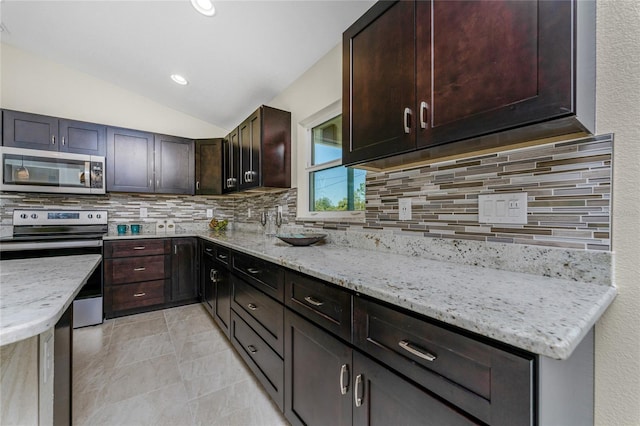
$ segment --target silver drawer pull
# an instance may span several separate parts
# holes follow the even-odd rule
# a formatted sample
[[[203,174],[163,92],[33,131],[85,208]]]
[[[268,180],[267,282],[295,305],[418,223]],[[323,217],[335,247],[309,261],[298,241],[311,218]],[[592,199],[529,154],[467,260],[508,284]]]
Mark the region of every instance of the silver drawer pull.
[[[139,268],[134,268],[134,271],[144,271],[147,269],[144,267],[137,267]]]
[[[213,252],[213,249],[209,248],[205,248],[205,251],[209,253]]]
[[[248,345],[247,348],[248,349],[250,353],[254,354],[257,353],[258,350],[257,349],[254,345]]]
[[[135,250],[143,250],[147,247],[143,246],[137,246],[132,248]]]
[[[419,350],[411,347],[411,343],[405,340],[398,342],[399,346],[410,353],[420,358],[430,362],[436,360],[437,356],[432,354],[428,352],[422,352]]]
[[[255,275],[261,273],[261,270],[253,268],[247,268],[247,270],[250,274],[254,274]]]
[[[219,254],[218,257],[219,258],[223,260],[225,260],[229,257],[227,255]]]
[[[252,303],[250,303],[247,305],[248,309],[249,309],[253,311],[257,310],[258,306]]]
[[[307,296],[303,298],[306,301],[310,304],[316,306],[321,306],[325,303],[316,299],[311,296]]]
[[[141,297],[146,295],[146,293],[144,292],[140,292],[142,293],[136,293],[132,296],[135,297]]]
[[[360,389],[362,386],[362,376],[361,374],[357,375],[357,376],[355,380],[354,391],[354,400],[356,408],[361,406],[363,401],[363,396],[361,391],[360,393]]]
[[[348,383],[349,373],[348,366],[347,364],[343,364],[340,371],[340,383],[341,395],[345,395],[348,391]],[[345,375],[347,379],[345,382]]]

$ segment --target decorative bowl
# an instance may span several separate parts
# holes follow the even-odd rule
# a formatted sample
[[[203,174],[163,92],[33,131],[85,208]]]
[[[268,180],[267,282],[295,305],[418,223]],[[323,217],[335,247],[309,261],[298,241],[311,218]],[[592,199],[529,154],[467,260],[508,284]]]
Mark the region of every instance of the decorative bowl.
[[[296,233],[294,234],[277,234],[276,237],[285,242],[294,246],[308,246],[316,243],[323,240],[326,236],[326,234],[310,234]]]

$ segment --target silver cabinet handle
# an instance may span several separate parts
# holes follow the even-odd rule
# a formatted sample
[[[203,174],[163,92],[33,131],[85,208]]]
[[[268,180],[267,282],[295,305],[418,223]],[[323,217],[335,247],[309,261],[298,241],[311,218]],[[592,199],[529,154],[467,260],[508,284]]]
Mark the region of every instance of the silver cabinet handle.
[[[257,310],[258,306],[252,303],[249,303],[247,306],[247,308],[253,311]]]
[[[347,364],[343,364],[340,371],[340,385],[341,395],[343,395],[347,394],[348,390],[348,385],[349,371],[348,366]],[[345,381],[345,377],[346,375],[346,379]]]
[[[404,133],[409,134],[411,130],[411,116],[412,112],[410,108],[409,109],[408,107],[404,109],[403,117],[404,125]]]
[[[247,268],[247,271],[251,274],[255,275],[260,273],[262,272],[258,269],[252,268]]]
[[[220,259],[225,260],[229,257],[228,256],[223,254],[219,254],[218,257]]]
[[[198,180],[196,183],[196,190],[200,190],[200,183]]]
[[[211,269],[210,272],[210,278],[212,282],[216,283],[218,280],[218,271],[214,269]]]
[[[311,296],[307,296],[303,298],[306,301],[310,304],[316,306],[321,306],[325,303],[316,299]]]
[[[134,268],[134,271],[144,271],[147,269],[144,267],[137,267],[139,268]]]
[[[420,105],[420,127],[423,129],[427,128],[428,120],[427,116],[428,112],[428,104],[424,101],[422,101]]]
[[[64,147],[65,143],[65,138],[63,135],[62,140],[62,144]]]
[[[56,136],[54,135],[52,135],[51,140],[52,145],[55,145],[56,141]]]
[[[160,183],[159,179],[157,180],[156,181],[156,186],[159,187],[160,187]]]
[[[178,254],[177,245],[178,244],[174,245],[174,254],[176,255]]]
[[[143,246],[137,246],[132,248],[135,250],[143,250],[147,247]]]
[[[152,179],[150,179],[149,182],[149,186],[152,186]]]
[[[257,349],[254,345],[248,345],[247,348],[251,354],[253,354],[257,353],[258,350]]]
[[[411,343],[406,340],[403,340],[397,343],[399,346],[410,353],[420,358],[430,362],[434,361],[437,357],[437,356],[428,352],[423,352],[411,346]]]
[[[360,374],[356,376],[354,388],[355,388],[354,393],[354,400],[356,408],[361,406],[363,401],[363,396],[361,391],[360,393],[360,388],[363,387],[362,374]]]
[[[140,292],[142,293],[136,293],[132,296],[135,297],[141,297],[146,295],[146,293],[144,292]]]

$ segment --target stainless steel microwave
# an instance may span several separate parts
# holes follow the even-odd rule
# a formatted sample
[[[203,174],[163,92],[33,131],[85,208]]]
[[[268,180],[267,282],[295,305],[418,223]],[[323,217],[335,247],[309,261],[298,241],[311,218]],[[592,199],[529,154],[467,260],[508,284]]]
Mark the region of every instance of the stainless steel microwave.
[[[46,151],[9,147],[1,146],[0,151],[2,165],[0,172],[0,191],[59,193],[94,194],[105,194],[105,157],[71,153]]]

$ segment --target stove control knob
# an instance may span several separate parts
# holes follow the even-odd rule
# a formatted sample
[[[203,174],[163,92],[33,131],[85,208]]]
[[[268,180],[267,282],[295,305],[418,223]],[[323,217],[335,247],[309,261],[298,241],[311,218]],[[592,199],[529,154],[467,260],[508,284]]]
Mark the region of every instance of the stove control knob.
[[[34,213],[32,215],[31,213],[31,218],[33,219],[37,219],[38,217],[38,215]]]
[[[101,214],[97,214],[96,217],[97,219],[101,219]]]
[[[93,217],[93,214],[90,214],[89,212],[88,217],[90,219],[94,218]]]
[[[28,215],[24,213],[20,215],[20,218],[23,219],[27,219],[28,217]]]

